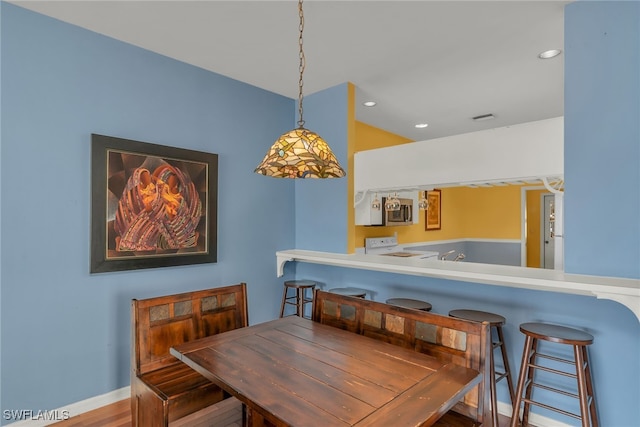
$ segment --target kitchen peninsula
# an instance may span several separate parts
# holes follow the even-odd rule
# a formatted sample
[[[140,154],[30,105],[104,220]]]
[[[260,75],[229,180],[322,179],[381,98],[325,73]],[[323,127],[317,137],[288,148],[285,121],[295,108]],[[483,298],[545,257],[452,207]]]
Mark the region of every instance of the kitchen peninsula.
[[[455,263],[451,261],[402,258],[356,254],[344,254],[293,249],[276,252],[278,278],[283,276],[285,263],[291,261],[401,274],[462,281],[517,288],[589,296],[616,301],[630,309],[640,321],[640,279],[631,279],[569,274],[562,271],[486,264],[466,263]]]

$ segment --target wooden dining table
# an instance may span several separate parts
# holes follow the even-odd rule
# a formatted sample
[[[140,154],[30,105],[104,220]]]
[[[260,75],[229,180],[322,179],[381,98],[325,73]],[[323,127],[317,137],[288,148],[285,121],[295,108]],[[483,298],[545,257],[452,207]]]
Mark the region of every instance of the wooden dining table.
[[[482,379],[478,371],[450,363],[441,362],[434,357],[297,316],[290,316],[181,344],[169,350],[173,355],[238,399],[245,405],[248,426],[268,425],[305,427],[330,426],[428,426],[433,424]]]

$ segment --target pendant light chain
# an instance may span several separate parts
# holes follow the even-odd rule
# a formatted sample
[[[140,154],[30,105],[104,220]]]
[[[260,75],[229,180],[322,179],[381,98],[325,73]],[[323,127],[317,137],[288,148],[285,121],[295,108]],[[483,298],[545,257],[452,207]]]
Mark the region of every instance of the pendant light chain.
[[[306,64],[303,45],[304,18],[302,4],[304,0],[298,0],[299,24],[299,89],[298,110],[299,116],[298,127],[283,134],[277,139],[267,152],[262,161],[253,172],[263,175],[280,178],[337,178],[344,177],[346,173],[339,163],[335,155],[327,143],[320,135],[304,127],[305,122],[303,118],[303,75]]]
[[[299,75],[299,106],[298,104],[299,119],[298,124],[299,128],[303,128],[305,122],[303,119],[303,75],[306,63],[305,58],[303,47],[303,39],[304,21],[304,17],[302,5],[303,1],[299,0],[298,4],[299,14]]]

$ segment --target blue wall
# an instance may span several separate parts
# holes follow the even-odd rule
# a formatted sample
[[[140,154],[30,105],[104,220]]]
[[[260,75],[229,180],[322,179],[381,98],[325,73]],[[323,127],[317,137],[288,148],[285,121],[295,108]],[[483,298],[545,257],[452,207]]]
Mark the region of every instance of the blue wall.
[[[330,179],[326,180],[310,179],[308,180],[297,180],[295,184],[296,248],[330,252],[347,253],[346,237],[347,233],[347,201],[348,179]],[[305,99],[304,104],[306,127],[322,136],[329,145],[343,168],[347,168],[347,125],[348,85],[345,83],[323,91]]]
[[[2,164],[1,160],[2,156],[2,139],[1,135],[2,123],[2,116],[1,112],[2,108],[1,104],[2,96],[2,86],[0,83],[0,190],[2,187]],[[0,243],[0,333],[1,335],[2,323],[2,273],[1,275],[2,267],[2,246]],[[2,198],[0,192],[0,242],[2,242]],[[0,381],[1,383],[2,360],[2,340],[0,334]],[[0,54],[0,82],[2,77],[2,55]],[[0,409],[2,409],[2,388],[0,385]],[[0,3],[0,25],[2,21],[2,11],[3,9]],[[2,33],[0,30],[0,51],[1,53],[1,43]]]
[[[252,172],[274,140],[294,123],[295,101],[2,2],[1,41],[1,209],[1,375],[1,409],[53,409],[129,385],[130,299],[244,282],[248,283],[251,324],[277,317],[283,280],[275,275],[275,251],[295,247],[295,182],[265,178]],[[90,133],[96,133],[219,154],[218,263],[212,264],[89,275],[90,207]]]
[[[52,409],[125,386],[129,384],[129,299],[246,281],[249,286],[250,322],[257,323],[277,316],[282,279],[275,277],[275,251],[292,248],[346,252],[346,180],[294,182],[257,176],[251,172],[276,137],[296,124],[294,101],[18,8],[1,3],[1,48],[0,233],[1,409]],[[638,2],[575,2],[566,7],[565,88],[566,268],[567,272],[640,278],[639,137],[638,127],[639,25]],[[217,153],[220,157],[218,264],[89,275],[90,139],[91,132]],[[434,304],[434,311],[445,313],[451,308],[472,307],[501,312],[509,319],[506,331],[511,359],[517,369],[523,340],[516,326],[523,321],[541,320],[583,327],[595,336],[592,355],[601,426],[632,427],[640,417],[640,360],[640,324],[628,309],[614,302],[584,297],[288,262],[285,276],[309,277],[331,285],[367,287],[378,301],[395,294],[426,298]],[[305,98],[306,126],[325,137],[345,166],[346,162],[346,125],[340,109],[347,109],[345,84]],[[605,46],[606,59],[590,51],[596,46]],[[499,401],[509,401],[501,384]],[[543,413],[571,424],[556,414]]]
[[[567,5],[565,13],[565,204],[565,271],[573,273],[640,278],[640,1],[581,1]]]

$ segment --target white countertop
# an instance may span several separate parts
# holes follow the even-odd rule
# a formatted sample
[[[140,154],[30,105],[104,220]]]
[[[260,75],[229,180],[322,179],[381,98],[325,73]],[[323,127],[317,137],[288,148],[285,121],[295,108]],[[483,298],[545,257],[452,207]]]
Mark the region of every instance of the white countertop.
[[[395,257],[359,254],[344,254],[293,249],[276,252],[278,277],[283,276],[284,264],[288,261],[294,261],[411,275],[431,277],[501,286],[591,296],[603,299],[608,299],[621,303],[631,310],[640,322],[640,279],[632,279],[568,274],[563,271],[476,263],[444,261],[431,259],[420,259],[416,257],[401,258]]]

